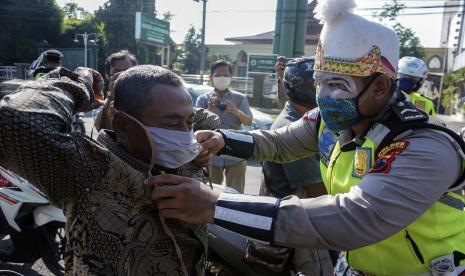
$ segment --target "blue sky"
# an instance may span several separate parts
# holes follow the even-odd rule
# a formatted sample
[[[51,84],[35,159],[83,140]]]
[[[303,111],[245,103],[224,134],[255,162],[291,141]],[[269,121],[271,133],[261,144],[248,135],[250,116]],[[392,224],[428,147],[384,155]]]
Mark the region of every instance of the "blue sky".
[[[274,28],[276,0],[209,0],[207,8],[206,40],[207,44],[226,44],[223,38],[228,37],[250,35],[273,30]],[[198,3],[191,0],[157,0],[157,10],[160,15],[168,11],[175,15],[171,22],[172,37],[177,43],[181,43],[187,31],[191,24],[200,29],[201,25],[202,11],[202,3]],[[399,17],[399,21],[403,24],[413,29],[420,38],[423,45],[427,47],[439,47],[442,18],[441,14],[432,14],[428,15],[409,15]],[[357,13],[364,15],[369,15],[372,11],[365,11],[360,9],[369,8],[378,8],[382,6],[385,0],[356,0],[358,7]],[[87,10],[92,11],[96,9],[106,1],[104,0],[74,0],[74,1]],[[427,0],[406,0],[405,3],[409,6],[423,6],[442,5],[445,1]],[[441,12],[443,9],[414,10],[408,10],[408,13],[429,12]],[[73,0],[56,0],[60,5]]]

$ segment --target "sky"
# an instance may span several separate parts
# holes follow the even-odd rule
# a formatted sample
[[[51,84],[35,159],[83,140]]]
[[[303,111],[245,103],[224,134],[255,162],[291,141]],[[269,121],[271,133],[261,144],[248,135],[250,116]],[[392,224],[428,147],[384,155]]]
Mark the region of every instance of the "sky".
[[[230,37],[251,35],[274,30],[275,20],[276,0],[208,0],[207,5],[206,32],[206,44],[229,44],[223,38]],[[202,1],[198,2],[191,0],[156,0],[156,6],[157,12],[160,16],[167,11],[175,15],[171,21],[171,35],[175,42],[182,43],[187,32],[191,25],[200,30],[202,23]],[[439,14],[405,15],[399,17],[399,22],[413,29],[419,37],[423,46],[428,47],[439,47],[442,22],[442,8],[424,8],[420,9],[408,9],[405,14],[420,13],[437,13]],[[356,13],[366,16],[372,19],[371,15],[373,11],[362,9],[381,8],[386,0],[356,0],[357,6]],[[103,4],[106,0],[56,0],[61,5],[72,1],[89,11],[93,11]],[[445,1],[427,0],[402,0],[408,7],[423,6],[435,6],[442,5]]]

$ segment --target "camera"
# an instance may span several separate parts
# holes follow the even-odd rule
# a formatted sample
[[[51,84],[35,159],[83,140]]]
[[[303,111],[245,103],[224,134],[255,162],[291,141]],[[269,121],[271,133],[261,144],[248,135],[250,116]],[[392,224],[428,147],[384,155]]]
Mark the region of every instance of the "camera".
[[[225,101],[219,100],[217,100],[216,105],[219,110],[224,111],[227,109],[227,105]]]

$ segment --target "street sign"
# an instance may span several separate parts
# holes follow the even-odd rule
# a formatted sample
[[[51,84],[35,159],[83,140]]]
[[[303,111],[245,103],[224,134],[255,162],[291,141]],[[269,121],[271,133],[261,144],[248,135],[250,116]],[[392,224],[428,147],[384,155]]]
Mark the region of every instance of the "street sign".
[[[136,39],[146,43],[151,44],[158,46],[168,46],[170,42],[170,22],[158,19],[157,19],[152,15],[140,12],[136,12],[135,37]]]
[[[277,55],[255,54],[249,54],[248,57],[248,72],[251,73],[275,73],[275,69],[274,67],[278,56]]]

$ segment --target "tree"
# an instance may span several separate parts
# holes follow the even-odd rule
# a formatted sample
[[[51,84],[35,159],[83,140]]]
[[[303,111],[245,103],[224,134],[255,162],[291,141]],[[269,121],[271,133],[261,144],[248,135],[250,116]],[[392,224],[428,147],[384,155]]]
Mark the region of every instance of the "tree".
[[[62,9],[65,14],[65,19],[84,19],[91,16],[91,14],[83,8],[78,6],[78,4],[74,2],[70,2],[65,4]]]
[[[142,12],[155,15],[155,1],[151,0],[108,0],[96,13],[96,19],[103,23],[105,35],[105,40],[104,47],[106,55],[108,55],[119,50],[126,49],[136,54],[141,63],[155,63],[156,59],[158,55],[155,47],[144,44],[137,44],[134,36],[135,32],[135,16],[136,12]]]
[[[54,0],[24,0],[20,1],[10,0],[0,0],[0,39],[0,63],[10,65],[16,62],[24,62],[31,63],[38,55],[38,43],[46,40],[49,44],[54,45],[59,41],[59,37],[62,29],[63,15],[61,10]]]
[[[422,58],[424,54],[424,49],[421,45],[420,39],[416,35],[414,31],[410,28],[408,28],[397,22],[397,18],[400,13],[406,8],[406,5],[400,2],[400,0],[392,0],[392,3],[387,3],[383,5],[383,11],[379,13],[375,13],[375,15],[379,20],[383,22],[388,21],[396,33],[399,38],[400,44],[400,57],[409,56],[413,56],[418,58]]]
[[[194,26],[191,26],[186,35],[183,45],[183,52],[180,57],[180,62],[182,63],[184,71],[189,74],[195,74],[199,73],[199,69],[201,54],[201,34],[195,30]]]

